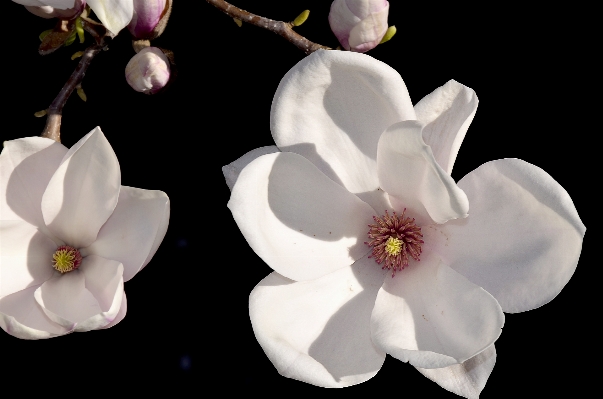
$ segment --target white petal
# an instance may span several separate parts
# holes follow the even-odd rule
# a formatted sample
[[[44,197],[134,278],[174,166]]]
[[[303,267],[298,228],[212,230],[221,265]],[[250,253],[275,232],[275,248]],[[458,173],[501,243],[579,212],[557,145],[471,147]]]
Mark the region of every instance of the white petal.
[[[478,104],[477,96],[473,90],[451,79],[444,85],[438,88],[418,102],[414,107],[418,121],[424,125],[423,132],[423,138],[426,144],[430,146],[436,160],[443,170],[451,174],[459,149],[476,111]]]
[[[28,137],[4,142],[4,147],[0,156],[0,220],[24,220],[37,227],[45,226],[42,215],[41,206],[42,197],[51,178],[67,152],[67,148],[54,140],[38,137]]]
[[[101,130],[97,127],[85,136],[68,151],[63,161],[50,181],[42,199],[42,212],[46,223],[51,232],[69,245],[78,248],[87,246],[94,241],[100,228],[107,220],[115,208],[118,198],[120,186],[120,168],[114,152]]]
[[[297,281],[314,279],[343,267],[348,266],[368,252],[369,248],[364,242],[369,225],[372,221],[373,211],[371,207],[328,178],[303,157],[293,153],[283,152],[265,155],[254,160],[243,169],[232,191],[228,205],[238,226],[253,250],[273,269],[286,277]],[[233,255],[236,260],[236,249]]]
[[[379,141],[378,154],[378,167],[379,179],[381,186],[387,193],[396,197],[403,203],[408,202],[412,210],[419,212],[415,204],[420,201],[431,217],[436,223],[443,223],[451,219],[467,217],[469,204],[466,196],[453,180],[436,162],[429,146],[424,143],[421,130],[423,125],[416,121],[405,121],[390,126],[382,135]]]
[[[376,191],[379,187],[377,175],[377,143],[382,132],[394,122],[416,118],[406,86],[398,73],[386,64],[367,55],[345,51],[319,50],[304,58],[289,71],[281,81],[275,94],[271,110],[271,130],[277,146],[283,151],[295,152],[307,158],[329,177],[356,194]]]
[[[133,15],[133,0],[87,0],[87,3],[94,12],[98,18],[109,31],[116,35],[125,27],[128,25]]]
[[[34,285],[40,285],[54,274],[54,269],[52,265],[52,256],[56,249],[55,243],[27,222],[17,220],[9,221],[0,220],[0,298]]]
[[[464,362],[487,348],[499,337],[504,321],[504,314],[495,299],[487,292],[444,264],[437,255],[428,253],[424,250],[419,263],[412,259],[408,267],[396,273],[395,277],[386,279],[377,296],[371,320],[372,337],[375,344],[387,353],[396,358],[421,368],[440,368]]]
[[[322,387],[339,387],[357,384],[372,378],[382,366],[386,354],[375,348],[371,341],[369,323],[375,297],[386,273],[372,260],[365,256],[353,265],[312,281],[295,282],[275,273],[270,274],[256,286],[250,295],[249,304],[250,318],[256,338],[268,357],[281,375]]]
[[[74,329],[78,322],[82,322],[95,315],[101,313],[101,309],[93,294],[85,288],[85,278],[83,273],[78,270],[74,270],[48,280],[44,283],[35,291],[34,296],[36,300],[46,315],[54,322],[61,325],[70,330]]]
[[[40,339],[49,338],[65,334],[71,331],[53,322],[47,317],[34,299],[34,292],[38,287],[34,286],[1,298],[0,299],[0,327],[9,334],[22,339]]]
[[[96,240],[90,246],[81,249],[82,255],[94,254],[121,262],[124,267],[124,281],[128,281],[144,267],[151,259],[165,235],[169,221],[170,207],[169,199],[164,192],[155,190],[146,190],[124,186],[122,186],[120,191],[117,205],[112,215],[102,227],[99,232]]]
[[[122,299],[121,304],[119,310],[111,322],[103,327],[102,328],[104,329],[112,327],[117,324],[124,319],[125,316],[127,312],[127,300],[126,296],[125,291],[122,290]]]
[[[248,164],[255,159],[262,155],[278,152],[281,151],[275,146],[265,146],[250,151],[231,163],[222,167],[222,171],[226,181],[226,183],[231,191],[242,169]]]
[[[483,287],[497,299],[505,312],[521,312],[540,307],[554,298],[566,284],[574,272],[580,255],[585,228],[568,193],[545,171],[524,161],[516,159],[503,159],[484,164],[461,179],[458,184],[468,195],[471,205],[470,215],[466,220],[449,222],[441,230],[450,238],[437,249],[445,257],[448,264],[473,282]]]
[[[458,395],[470,399],[478,399],[480,393],[483,389],[494,367],[496,359],[496,352],[494,344],[493,344],[479,354],[467,360],[461,364],[457,364],[443,368],[433,369],[416,368],[419,372],[445,389]]]
[[[98,303],[102,312],[94,315],[83,321],[79,322],[74,331],[86,331],[104,328],[109,324],[113,324],[114,320],[119,317],[121,310],[124,293],[123,265],[118,262],[93,255],[85,257],[80,268],[85,277],[85,286],[87,290],[91,292]],[[123,314],[125,316],[125,308]]]
[[[358,23],[354,27],[350,32],[349,39],[349,44],[352,51],[363,52],[371,49],[378,45],[385,34],[388,28],[387,22],[389,9],[389,4],[384,8],[377,12],[372,13]]]

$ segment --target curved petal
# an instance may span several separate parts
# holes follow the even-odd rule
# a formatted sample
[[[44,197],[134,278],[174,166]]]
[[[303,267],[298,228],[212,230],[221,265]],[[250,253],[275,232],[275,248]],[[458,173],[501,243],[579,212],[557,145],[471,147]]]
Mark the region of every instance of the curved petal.
[[[106,329],[112,327],[120,322],[124,319],[127,312],[127,300],[125,291],[122,290],[122,299],[121,304],[119,310],[112,321],[108,324],[101,328]]]
[[[82,255],[95,254],[103,257],[121,262],[124,268],[124,281],[128,281],[136,274],[149,262],[165,235],[169,221],[170,207],[169,199],[164,192],[155,190],[145,190],[126,186],[122,186],[120,191],[117,205],[113,213],[99,231],[97,238],[91,245],[81,250]]]
[[[255,159],[262,155],[271,154],[271,153],[280,152],[277,146],[263,146],[250,151],[231,163],[222,167],[222,171],[226,181],[227,185],[231,191],[242,169],[248,164]]]
[[[281,81],[274,96],[271,111],[271,131],[277,145],[281,150],[298,153],[314,163],[323,173],[355,194],[375,191],[379,186],[377,175],[377,143],[382,132],[393,123],[408,119],[415,119],[415,114],[406,86],[398,73],[386,64],[364,54],[343,51],[319,50],[303,59],[290,70]]]
[[[57,247],[55,243],[27,222],[17,220],[9,221],[0,220],[0,298],[34,285],[40,285],[54,274],[54,269],[52,265],[52,256]]]
[[[133,0],[87,0],[87,3],[94,12],[98,18],[109,31],[116,35],[125,27],[128,25],[133,15]]]
[[[48,280],[35,290],[34,296],[37,302],[48,317],[56,323],[70,330],[76,329],[77,323],[82,322],[102,311],[97,301],[92,293],[85,288],[85,278],[83,273],[79,270],[75,270]]]
[[[433,369],[416,368],[419,372],[445,389],[458,395],[470,399],[478,399],[480,393],[483,389],[494,367],[496,359],[496,352],[494,344],[493,344],[477,355],[467,360],[461,364],[457,364],[443,368]]]
[[[476,112],[478,104],[477,96],[473,90],[451,79],[444,85],[438,88],[418,102],[414,107],[418,121],[424,125],[423,136],[425,143],[431,147],[434,157],[443,170],[450,175],[460,147],[471,122]]]
[[[38,305],[34,297],[34,293],[39,286],[33,286],[4,297],[0,298],[0,327],[9,334],[22,339],[40,339],[49,338],[65,334],[71,331],[54,322],[49,319]]]
[[[0,155],[0,220],[24,220],[33,225],[39,227],[45,226],[41,208],[42,197],[47,187],[49,182],[68,150],[65,146],[50,139],[39,137],[28,137],[4,142],[4,147]]]
[[[312,281],[295,282],[273,272],[258,284],[250,294],[249,305],[250,317],[255,336],[270,360],[281,375],[322,387],[339,387],[357,384],[372,378],[382,366],[386,355],[372,344],[369,325],[370,316],[376,294],[380,287],[386,274],[374,261],[365,256],[352,265]]]
[[[42,198],[42,212],[47,226],[52,233],[69,245],[78,248],[90,245],[96,238],[99,230],[112,213],[117,203],[120,187],[120,170],[118,161],[114,152],[101,130],[97,127],[81,139],[69,150],[61,164],[51,179]]]
[[[441,368],[464,362],[487,348],[499,337],[504,321],[504,315],[499,305],[491,295],[480,287],[475,285],[443,263],[438,255],[424,252],[420,263],[412,260],[409,266],[396,274],[394,278],[387,278],[377,296],[371,319],[371,327],[373,342],[388,354],[402,361],[409,362],[415,367],[430,368]]]
[[[450,222],[442,227],[442,231],[448,238],[445,245],[440,245],[438,250],[451,267],[488,291],[498,300],[505,312],[521,312],[540,307],[554,298],[570,279],[575,270],[580,255],[585,228],[568,193],[545,171],[524,161],[516,159],[504,159],[485,163],[461,179],[458,184],[468,195],[471,205],[470,215],[467,219]]]
[[[314,279],[343,267],[348,266],[368,252],[370,248],[363,243],[374,213],[371,207],[328,178],[303,157],[293,153],[283,152],[265,155],[254,160],[243,169],[232,191],[228,205],[238,226],[253,250],[271,267],[282,275],[297,281]]]
[[[422,125],[416,121],[404,121],[391,126],[381,135],[378,148],[378,171],[381,187],[389,194],[399,199],[402,203],[408,202],[412,211],[420,212],[414,204],[418,202],[422,204],[432,219],[437,223],[444,223],[450,219],[467,217],[469,203],[465,194],[454,181],[436,162],[429,146],[424,143],[422,136]]]

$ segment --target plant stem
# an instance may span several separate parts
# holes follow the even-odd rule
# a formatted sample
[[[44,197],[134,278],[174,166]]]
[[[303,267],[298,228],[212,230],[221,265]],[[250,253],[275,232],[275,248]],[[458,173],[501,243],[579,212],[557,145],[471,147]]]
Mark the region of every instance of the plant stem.
[[[207,0],[207,2],[214,6],[229,16],[259,27],[273,32],[283,37],[294,45],[308,55],[319,49],[331,50],[331,48],[313,42],[300,35],[294,31],[292,23],[288,22],[278,21],[270,19],[253,14],[234,6],[223,0]]]

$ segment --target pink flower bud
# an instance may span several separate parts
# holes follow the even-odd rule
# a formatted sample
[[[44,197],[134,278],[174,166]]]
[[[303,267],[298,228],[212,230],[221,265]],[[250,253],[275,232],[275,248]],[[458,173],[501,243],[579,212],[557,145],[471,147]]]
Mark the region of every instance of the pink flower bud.
[[[134,11],[132,19],[127,27],[134,38],[141,39],[150,39],[154,36],[154,31],[159,23],[168,5],[166,0],[134,0],[133,3],[134,7]]]
[[[68,19],[72,19],[80,15],[86,5],[86,0],[75,0],[74,4],[72,8],[64,9],[56,8],[52,6],[48,5],[40,6],[31,6],[25,5],[25,7],[28,11],[37,16],[48,19],[53,18]]]
[[[329,22],[331,29],[338,39],[344,49],[359,52],[365,52],[377,46],[385,34],[388,28],[387,20],[389,8],[389,4],[387,0],[334,0],[331,6],[329,17]]]
[[[155,94],[166,86],[170,78],[170,62],[164,53],[158,47],[146,47],[131,58],[125,69],[125,75],[127,83],[135,90],[147,94]]]

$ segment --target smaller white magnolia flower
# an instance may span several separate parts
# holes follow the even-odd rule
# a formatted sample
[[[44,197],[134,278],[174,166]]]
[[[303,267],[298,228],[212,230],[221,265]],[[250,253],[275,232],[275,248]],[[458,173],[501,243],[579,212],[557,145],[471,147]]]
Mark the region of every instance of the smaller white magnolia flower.
[[[39,339],[110,327],[116,324],[125,316],[127,305],[123,285],[149,263],[167,231],[170,210],[168,197],[164,192],[121,186],[120,168],[115,154],[98,126],[70,149],[50,139],[39,137],[29,137],[5,142],[0,157],[0,327],[13,336],[24,339]]]
[[[344,49],[359,52],[365,52],[375,47],[380,43],[388,28],[387,21],[389,9],[389,3],[385,0],[336,0],[332,3],[328,19],[331,29],[338,39]]]
[[[166,86],[170,77],[170,67],[169,60],[159,48],[153,47],[146,47],[132,57],[126,66],[125,71],[125,75],[127,83],[135,90],[147,94],[155,94]]]

